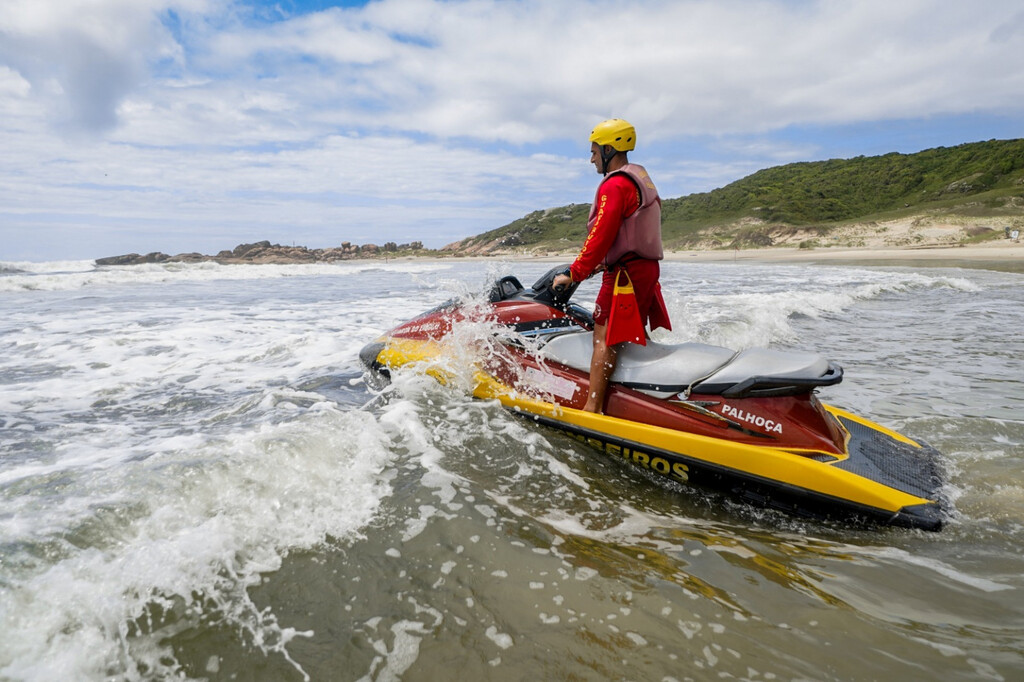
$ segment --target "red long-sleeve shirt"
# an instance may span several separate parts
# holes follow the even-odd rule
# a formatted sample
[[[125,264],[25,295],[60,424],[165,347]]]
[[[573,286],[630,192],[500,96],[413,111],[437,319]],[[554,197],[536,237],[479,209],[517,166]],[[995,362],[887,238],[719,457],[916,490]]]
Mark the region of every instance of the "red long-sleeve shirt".
[[[638,189],[630,178],[621,174],[615,174],[603,181],[599,188],[596,201],[597,207],[592,226],[580,252],[570,267],[571,278],[575,282],[580,282],[588,278],[604,260],[617,236],[623,220],[639,208],[640,200]]]

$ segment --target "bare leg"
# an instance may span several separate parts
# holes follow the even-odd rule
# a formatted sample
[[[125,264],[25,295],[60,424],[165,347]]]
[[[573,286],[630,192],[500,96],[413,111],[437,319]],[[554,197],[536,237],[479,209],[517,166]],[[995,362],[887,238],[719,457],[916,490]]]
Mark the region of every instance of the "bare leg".
[[[605,344],[606,332],[606,325],[595,325],[593,340],[593,351],[590,370],[590,392],[584,410],[595,413],[603,413],[604,399],[609,382],[617,362],[617,347]]]

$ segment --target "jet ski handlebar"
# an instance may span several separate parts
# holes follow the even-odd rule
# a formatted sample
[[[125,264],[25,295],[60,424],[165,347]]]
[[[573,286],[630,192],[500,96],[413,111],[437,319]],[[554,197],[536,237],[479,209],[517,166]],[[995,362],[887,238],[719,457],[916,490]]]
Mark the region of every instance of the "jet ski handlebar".
[[[553,267],[543,275],[533,284],[534,300],[556,306],[562,306],[566,304],[575,292],[580,283],[576,281],[569,285],[554,287],[553,283],[555,276],[566,273],[570,264],[564,264]]]

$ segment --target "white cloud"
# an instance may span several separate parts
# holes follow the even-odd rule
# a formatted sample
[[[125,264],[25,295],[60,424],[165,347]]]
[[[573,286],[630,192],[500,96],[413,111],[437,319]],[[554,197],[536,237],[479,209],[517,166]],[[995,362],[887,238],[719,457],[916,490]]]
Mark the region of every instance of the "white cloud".
[[[149,69],[156,60],[178,60],[187,76],[208,80],[199,97],[247,98],[275,102],[267,114],[283,108],[324,123],[511,142],[569,137],[610,111],[633,117],[659,140],[677,135],[768,130],[794,124],[842,122],[1017,107],[1024,73],[1024,54],[1011,38],[1022,21],[1016,2],[993,0],[984,9],[939,0],[769,1],[612,2],[383,0],[358,9],[331,9],[267,25],[242,21],[236,13],[214,10],[197,0],[10,0],[0,13],[6,39],[2,59],[41,92],[52,91],[85,127],[112,127],[118,102],[140,92],[147,98],[187,96],[180,83],[161,82]],[[189,55],[158,20],[170,9],[190,18]]]
[[[593,119],[615,111],[636,119],[660,138],[684,134],[767,130],[793,124],[846,122],[1013,106],[1024,71],[1024,57],[1011,40],[992,38],[1010,30],[1015,2],[989,2],[984,13],[970,6],[927,0],[828,2],[653,2],[628,4],[601,2],[418,2],[397,0],[375,3],[360,11],[334,11],[284,22],[270,32],[250,27],[233,36],[230,57],[247,60],[261,54],[274,66],[290,66],[301,56],[327,60],[327,66],[294,86],[317,83],[320,94],[361,125],[382,125],[434,135],[517,141],[524,136],[545,139],[573,134]],[[384,107],[384,112],[361,109],[363,98]]]
[[[980,12],[976,6],[939,0],[703,0],[635,2],[379,0],[361,8],[333,9],[265,22],[240,0],[7,0],[0,5],[0,226],[52,224],[86,226],[101,233],[108,222],[138,223],[140,243],[170,230],[186,233],[196,224],[251,226],[249,239],[323,227],[323,244],[349,229],[397,235],[428,219],[437,235],[428,244],[495,227],[532,209],[589,199],[595,177],[586,162],[586,132],[599,119],[614,115],[630,118],[640,130],[640,148],[663,188],[705,190],[770,163],[812,156],[814,143],[772,138],[779,130],[983,112],[1021,115],[1024,53],[1018,46],[1024,18],[1017,0],[990,0]],[[716,138],[721,159],[679,159],[679,146],[702,136]]]
[[[166,2],[158,0],[8,0],[0,8],[0,60],[32,84],[33,90],[49,104],[55,122],[76,130],[95,131],[113,128],[117,123],[115,112],[120,100],[147,80],[149,61],[175,56],[178,47],[157,20],[157,11],[180,5],[202,7],[196,2]]]

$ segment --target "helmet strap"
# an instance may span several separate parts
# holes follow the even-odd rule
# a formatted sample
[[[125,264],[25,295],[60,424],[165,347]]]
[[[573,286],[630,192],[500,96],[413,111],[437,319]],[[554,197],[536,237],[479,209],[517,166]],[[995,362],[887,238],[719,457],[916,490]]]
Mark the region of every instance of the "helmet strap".
[[[619,152],[610,145],[602,145],[600,149],[600,155],[602,162],[602,174],[608,174],[608,166],[610,162]]]

